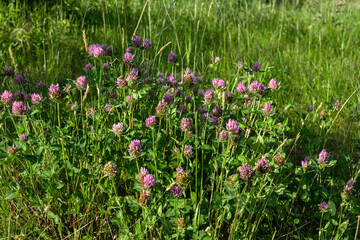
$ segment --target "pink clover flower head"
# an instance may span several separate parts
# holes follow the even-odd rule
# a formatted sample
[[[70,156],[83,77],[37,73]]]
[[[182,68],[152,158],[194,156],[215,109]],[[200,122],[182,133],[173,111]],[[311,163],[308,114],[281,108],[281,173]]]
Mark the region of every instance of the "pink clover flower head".
[[[90,63],[89,63],[87,64],[86,64],[84,69],[85,73],[86,73],[90,72],[93,67],[94,66]]]
[[[215,78],[212,80],[213,87],[217,89],[221,89],[225,88],[226,84],[224,80]]]
[[[24,134],[20,134],[19,137],[20,141],[24,142],[28,140],[28,135]]]
[[[147,189],[151,188],[155,186],[155,179],[153,175],[151,174],[147,174],[144,178],[144,188]]]
[[[168,63],[173,63],[174,64],[177,60],[177,58],[174,52],[170,52],[168,56]]]
[[[29,109],[27,105],[20,101],[14,101],[12,104],[12,113],[15,115],[26,115],[29,111]]]
[[[152,48],[152,44],[149,39],[145,39],[144,44],[144,48],[145,50],[150,49]]]
[[[320,153],[318,158],[318,162],[319,164],[323,164],[327,165],[328,164],[328,160],[330,156],[329,155],[324,148]]]
[[[145,120],[146,126],[150,128],[155,126],[157,122],[156,119],[156,117],[155,116],[151,116],[149,117]]]
[[[249,89],[249,91],[253,93],[259,93],[261,94],[265,92],[266,88],[262,83],[255,81],[254,81],[250,84]]]
[[[36,86],[36,91],[40,91],[44,89],[46,89],[46,87],[45,82],[44,84],[41,80]]]
[[[257,62],[254,62],[251,68],[252,71],[255,72],[259,72],[260,70],[260,63],[256,61]]]
[[[262,156],[262,158],[256,162],[257,167],[257,171],[260,173],[264,173],[263,174],[267,172],[269,169],[270,171],[270,166],[268,162],[264,156]]]
[[[320,205],[320,209],[323,211],[326,211],[328,208],[328,204],[326,202],[322,202]]]
[[[14,100],[14,96],[13,93],[7,90],[5,90],[1,95],[0,101],[6,106],[10,106]]]
[[[237,86],[237,92],[241,94],[248,92],[247,91],[246,87],[245,87],[244,83],[240,82]]]
[[[107,113],[109,113],[112,107],[111,103],[106,103],[104,107],[104,111]]]
[[[164,96],[164,100],[163,101],[168,104],[172,104],[173,102],[173,98],[170,93],[166,93]]]
[[[16,155],[16,154],[18,150],[19,149],[15,146],[10,146],[9,148],[8,146],[7,152],[11,155]]]
[[[164,101],[159,101],[159,103],[157,107],[156,108],[156,116],[164,116],[166,114],[167,110],[167,108]]]
[[[112,132],[113,130],[114,134],[118,136],[122,133],[123,133],[124,129],[124,126],[122,122],[120,122],[118,123],[113,125]]]
[[[246,181],[248,181],[252,178],[253,174],[253,171],[250,165],[246,163],[244,164],[240,167],[240,178]]]
[[[233,133],[237,133],[235,134],[239,133],[239,123],[237,121],[230,119],[229,120],[227,124],[226,123],[226,128],[227,130],[232,132]]]
[[[136,82],[136,81],[138,78],[138,70],[137,72],[136,68],[132,68],[129,73],[126,79],[127,82],[129,82],[127,83],[131,85],[132,83]]]
[[[112,178],[116,175],[117,171],[117,168],[115,164],[111,162],[109,162],[105,165],[104,170],[104,172],[107,177],[111,180],[111,178]]]
[[[133,38],[132,42],[132,46],[136,47],[137,48],[141,47],[142,43],[142,40],[140,36],[137,35]]]
[[[279,87],[279,83],[273,79],[271,79],[269,83],[269,88],[271,88],[273,90],[277,90]]]
[[[51,99],[56,100],[60,100],[58,99],[62,98],[63,94],[62,90],[59,85],[60,84],[53,85],[55,84],[52,84],[49,89],[49,94],[51,98]]]
[[[185,132],[188,132],[190,130],[191,126],[190,120],[187,118],[182,118],[181,120],[180,129]]]
[[[103,48],[105,47],[101,44],[93,44],[88,47],[88,54],[91,55],[92,55],[97,58],[100,55],[105,56],[106,54],[106,53]]]
[[[223,142],[227,142],[228,140],[228,131],[224,130],[222,130],[219,134],[219,141]]]
[[[108,64],[109,63],[103,63],[103,69],[106,71],[108,71],[110,68]]]
[[[124,55],[123,60],[125,63],[132,63],[134,59],[134,57],[130,52],[126,52]]]
[[[129,146],[129,150],[128,151],[131,157],[134,158],[138,157],[142,152],[142,149],[140,140],[134,139],[136,140],[132,140]]]
[[[273,106],[269,103],[271,102],[267,102],[264,108],[263,110],[262,108],[262,112],[266,115],[269,115],[273,113]]]
[[[13,73],[12,68],[11,66],[6,66],[4,70],[4,75],[10,77],[11,77]]]
[[[189,158],[192,157],[193,154],[192,147],[191,145],[186,145],[184,146],[184,150],[183,152],[185,156],[185,157]]]
[[[41,102],[43,99],[44,98],[40,95],[35,93],[31,95],[31,100],[32,104],[36,104]]]
[[[181,197],[183,194],[183,189],[181,187],[177,186],[174,185],[174,187],[173,185],[170,191],[171,193],[172,194],[176,197]]]
[[[122,89],[127,85],[127,81],[125,79],[119,78],[116,80],[116,83],[118,87],[116,88]]]
[[[81,76],[77,78],[76,82],[76,86],[79,90],[81,89],[85,89],[87,87],[87,83],[86,78],[85,76]]]
[[[220,107],[216,105],[215,107],[214,105],[213,112],[214,116],[219,117],[221,117],[223,113],[221,108]]]
[[[213,102],[214,100],[214,94],[212,90],[210,88],[209,90],[206,90],[204,97],[205,104],[206,102],[207,104]]]
[[[140,173],[138,175],[138,179],[141,186],[143,187],[144,185],[144,177],[149,174],[147,169],[146,169],[142,167],[141,166]]]
[[[347,188],[353,188],[354,184],[354,180],[349,180],[346,185]]]
[[[333,103],[333,108],[338,111],[339,110],[341,105],[340,106],[340,102],[341,101],[337,100]]]

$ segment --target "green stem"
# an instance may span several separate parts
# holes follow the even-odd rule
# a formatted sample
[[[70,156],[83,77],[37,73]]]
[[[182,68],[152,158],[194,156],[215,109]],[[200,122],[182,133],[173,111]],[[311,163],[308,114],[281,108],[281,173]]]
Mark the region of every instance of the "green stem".
[[[61,129],[60,113],[60,105],[61,104],[57,103],[57,108],[58,122],[59,129]]]

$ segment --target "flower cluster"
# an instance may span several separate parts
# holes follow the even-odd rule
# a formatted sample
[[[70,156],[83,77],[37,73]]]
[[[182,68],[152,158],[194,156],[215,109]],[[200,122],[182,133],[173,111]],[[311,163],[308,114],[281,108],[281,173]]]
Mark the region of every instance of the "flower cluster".
[[[170,93],[166,93],[164,96],[164,97],[163,101],[168,104],[172,104],[174,100],[173,99],[173,98]]]
[[[279,87],[279,83],[273,79],[271,79],[269,83],[269,88],[273,90],[277,90]]]
[[[254,62],[251,68],[252,71],[255,72],[259,72],[260,70],[260,63],[256,61],[257,62]]]
[[[285,164],[285,159],[280,153],[277,155],[276,156],[274,159],[274,162],[279,165],[281,166]]]
[[[136,49],[137,48],[141,47],[142,43],[142,40],[140,36],[137,35],[133,38],[132,43],[132,47],[133,45]]]
[[[94,66],[90,63],[89,63],[87,64],[86,64],[84,69],[85,73],[86,73],[90,72],[93,67]]]
[[[217,117],[221,117],[223,113],[221,108],[220,107],[216,105],[215,107],[214,105],[213,111],[213,115]]]
[[[37,83],[36,87],[36,91],[38,92],[46,89],[46,86],[44,82],[40,81],[41,82]]]

